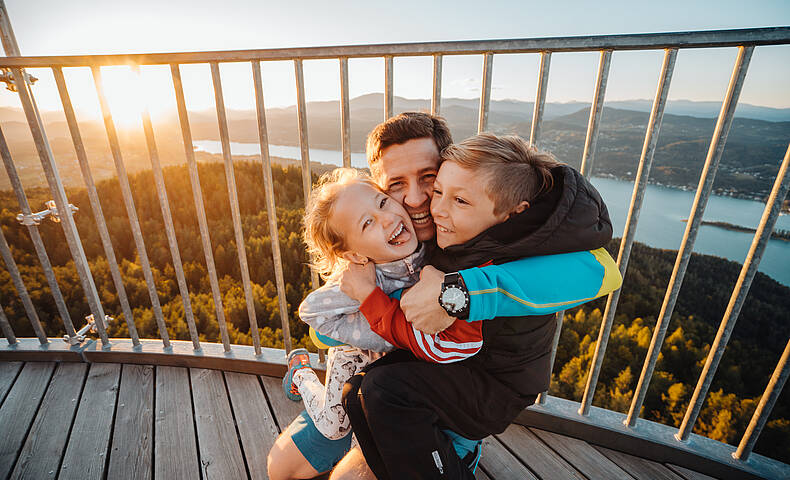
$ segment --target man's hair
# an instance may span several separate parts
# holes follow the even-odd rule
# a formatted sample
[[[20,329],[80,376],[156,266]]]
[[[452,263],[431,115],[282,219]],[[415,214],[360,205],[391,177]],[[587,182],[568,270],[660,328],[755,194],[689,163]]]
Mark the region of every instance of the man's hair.
[[[377,179],[381,177],[380,161],[383,150],[393,145],[402,144],[413,139],[432,138],[440,152],[452,143],[452,137],[448,126],[444,118],[427,113],[419,112],[404,112],[376,126],[368,135],[366,149],[367,160],[373,177]]]
[[[311,267],[325,279],[329,279],[347,265],[341,255],[346,249],[345,234],[336,230],[330,223],[334,208],[341,192],[348,186],[352,184],[366,184],[378,191],[382,191],[366,173],[353,168],[337,168],[330,172],[323,174],[310,194],[305,211],[303,222],[304,226],[303,238],[311,259]]]
[[[494,213],[510,212],[523,201],[532,202],[542,193],[553,188],[553,177],[550,170],[562,164],[549,153],[540,151],[528,142],[516,135],[498,136],[487,132],[469,138],[457,144],[451,145],[443,150],[441,156],[442,161],[451,161],[464,168],[473,170],[486,180],[486,192],[494,203]]]

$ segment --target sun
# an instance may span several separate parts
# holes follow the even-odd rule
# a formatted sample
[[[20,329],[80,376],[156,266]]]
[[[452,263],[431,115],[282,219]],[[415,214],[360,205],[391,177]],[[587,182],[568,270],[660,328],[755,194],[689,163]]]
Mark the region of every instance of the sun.
[[[141,79],[127,66],[121,67],[103,67],[101,71],[103,88],[112,114],[113,120],[117,128],[129,129],[142,127],[142,114],[148,100],[142,97]]]

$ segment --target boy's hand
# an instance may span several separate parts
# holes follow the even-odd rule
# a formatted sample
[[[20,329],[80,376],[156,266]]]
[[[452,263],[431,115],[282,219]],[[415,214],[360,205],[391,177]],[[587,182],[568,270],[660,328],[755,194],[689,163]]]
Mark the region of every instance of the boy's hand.
[[[407,319],[417,329],[427,334],[432,335],[447,329],[456,319],[449,315],[441,306],[438,301],[444,279],[444,273],[427,264],[421,271],[419,282],[404,292],[400,301],[400,305]]]
[[[351,298],[358,301],[360,304],[376,289],[375,278],[375,266],[372,261],[362,265],[354,263],[350,263],[340,276],[340,290]]]

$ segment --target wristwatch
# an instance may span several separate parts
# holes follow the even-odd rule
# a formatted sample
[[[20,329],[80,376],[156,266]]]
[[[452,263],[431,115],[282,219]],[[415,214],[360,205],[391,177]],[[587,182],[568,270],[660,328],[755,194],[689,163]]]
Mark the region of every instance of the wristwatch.
[[[443,281],[440,295],[438,300],[440,304],[447,312],[451,316],[461,319],[467,319],[469,315],[469,310],[470,298],[461,276],[458,272],[445,274],[444,281]]]

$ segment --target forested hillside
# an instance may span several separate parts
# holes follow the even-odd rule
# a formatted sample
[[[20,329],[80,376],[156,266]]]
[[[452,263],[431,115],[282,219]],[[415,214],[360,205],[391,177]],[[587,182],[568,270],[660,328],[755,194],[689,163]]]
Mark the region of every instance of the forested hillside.
[[[730,444],[739,440],[790,334],[790,290],[758,272],[695,431]],[[679,425],[741,266],[719,258],[695,255],[691,261],[645,403],[643,417],[672,425]],[[645,355],[676,254],[636,244],[632,255],[594,404],[622,412],[627,410]],[[282,342],[260,163],[236,162],[236,178],[258,322],[263,345],[282,347]],[[232,343],[252,344],[222,163],[200,163],[199,167],[207,218]],[[195,317],[202,340],[218,342],[219,336],[188,175],[184,166],[165,169],[166,184]],[[312,347],[295,310],[310,288],[307,260],[299,234],[303,199],[299,169],[274,167],[275,196],[292,337],[297,344]],[[130,179],[170,338],[185,340],[189,338],[152,175],[149,171],[136,174]],[[159,338],[117,180],[104,180],[97,187],[140,337]],[[605,303],[603,299],[566,313],[552,384],[552,394],[576,400],[581,398]],[[0,223],[49,337],[63,335],[62,324],[25,227],[15,220],[19,208],[12,191],[0,192]],[[81,208],[75,218],[105,312],[115,317],[109,335],[123,338],[128,334],[84,188],[68,191],[69,201]],[[59,224],[46,220],[40,229],[74,323],[80,326],[89,310]],[[790,462],[790,408],[786,392],[780,399],[755,451]],[[0,269],[0,301],[18,336],[34,336],[6,268]],[[46,190],[28,189],[31,207],[37,211],[51,195]],[[616,253],[617,241],[611,242],[610,251]]]

